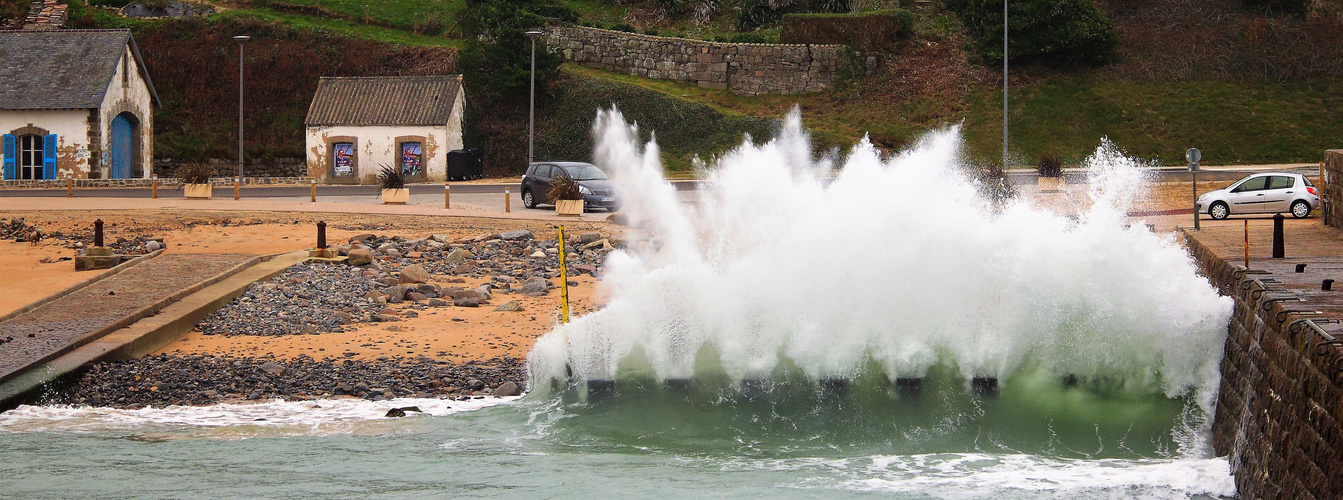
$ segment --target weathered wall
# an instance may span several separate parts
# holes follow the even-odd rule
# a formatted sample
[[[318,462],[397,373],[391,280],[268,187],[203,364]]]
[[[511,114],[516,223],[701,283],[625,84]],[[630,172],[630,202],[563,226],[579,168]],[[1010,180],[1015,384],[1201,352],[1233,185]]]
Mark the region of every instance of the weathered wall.
[[[1324,193],[1323,200],[1324,205],[1322,211],[1325,224],[1338,228],[1343,228],[1343,149],[1337,150],[1326,150],[1322,162],[1322,181]]]
[[[249,163],[244,165],[244,176],[248,178],[304,178],[307,174],[307,167],[304,159],[298,158],[277,158],[265,163]],[[231,179],[236,176],[237,167],[236,160],[211,160],[206,162],[212,169],[216,177]],[[168,159],[155,160],[153,172],[164,180],[174,178],[178,169],[182,166],[184,162]]]
[[[99,111],[100,120],[96,130],[97,136],[89,139],[97,147],[90,147],[91,161],[100,178],[110,178],[110,164],[104,163],[101,152],[110,151],[112,120],[123,111],[133,117],[134,141],[131,174],[133,178],[149,178],[152,170],[144,167],[153,163],[153,101],[146,81],[140,71],[131,49],[127,45],[122,52],[122,57],[110,82]]]
[[[461,118],[457,107],[452,117],[458,125],[452,132],[445,126],[311,126],[306,129],[307,175],[322,182],[331,182],[335,180],[332,175],[331,146],[333,142],[355,142],[355,180],[360,183],[374,184],[382,165],[398,166],[398,143],[420,137],[422,145],[423,164],[427,175],[425,181],[440,182],[446,180],[447,152],[463,148],[460,126]]]
[[[548,50],[561,54],[567,60],[595,68],[650,78],[691,82],[703,87],[729,90],[741,94],[786,94],[823,91],[834,86],[836,68],[846,57],[842,47],[837,45],[784,45],[721,43],[654,36],[576,26],[553,26],[546,29],[544,39]]]
[[[56,134],[58,143],[57,164],[57,177],[61,179],[73,178],[78,179],[88,178],[90,171],[90,146],[88,138],[90,127],[90,110],[16,110],[14,111],[0,111],[0,134],[26,135],[30,133],[44,134]]]
[[[1343,498],[1343,428],[1338,424],[1343,416],[1343,355],[1333,336],[1314,324],[1333,324],[1321,319],[1307,321],[1285,307],[1281,291],[1271,292],[1242,267],[1231,265],[1195,239],[1185,236],[1186,245],[1210,281],[1236,302],[1220,369],[1222,377],[1213,426],[1214,450],[1220,456],[1228,456],[1240,498]]]

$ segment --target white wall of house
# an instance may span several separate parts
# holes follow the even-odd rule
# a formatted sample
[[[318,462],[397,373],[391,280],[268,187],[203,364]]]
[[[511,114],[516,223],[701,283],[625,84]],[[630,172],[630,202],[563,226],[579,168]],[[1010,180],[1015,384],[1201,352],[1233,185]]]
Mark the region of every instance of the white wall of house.
[[[141,167],[143,178],[149,178],[152,172],[153,144],[153,101],[147,84],[137,67],[138,66],[128,44],[123,50],[122,58],[111,80],[99,111],[99,151],[110,151],[111,141],[111,125],[114,118],[122,112],[130,112],[138,122],[136,139],[138,143],[137,150],[138,154],[133,163]],[[108,178],[110,166],[99,162],[102,178]]]
[[[19,130],[30,126],[44,130],[50,134],[56,134],[58,143],[57,156],[57,178],[88,178],[90,151],[88,137],[90,110],[79,110],[0,110],[0,134],[12,134]],[[0,148],[0,157],[5,153]]]
[[[329,181],[332,167],[331,144],[341,137],[355,138],[352,142],[356,145],[355,158],[356,178],[363,184],[377,183],[376,177],[382,165],[399,166],[399,138],[423,136],[422,153],[427,182],[442,182],[446,180],[447,164],[447,153],[463,147],[461,128],[461,107],[456,107],[448,125],[442,126],[309,126],[306,132],[306,144],[308,171],[310,176],[324,182]]]

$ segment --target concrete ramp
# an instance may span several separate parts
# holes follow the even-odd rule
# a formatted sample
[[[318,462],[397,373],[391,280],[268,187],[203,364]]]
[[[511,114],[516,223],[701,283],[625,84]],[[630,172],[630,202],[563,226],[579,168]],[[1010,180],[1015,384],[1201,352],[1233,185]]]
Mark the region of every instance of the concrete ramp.
[[[271,257],[234,254],[164,254],[145,258],[59,294],[54,297],[0,319],[0,395],[0,409],[10,406],[16,398],[86,363],[102,359],[140,356],[157,348],[189,329],[205,315],[221,307],[255,281],[269,278],[306,258],[306,251]]]

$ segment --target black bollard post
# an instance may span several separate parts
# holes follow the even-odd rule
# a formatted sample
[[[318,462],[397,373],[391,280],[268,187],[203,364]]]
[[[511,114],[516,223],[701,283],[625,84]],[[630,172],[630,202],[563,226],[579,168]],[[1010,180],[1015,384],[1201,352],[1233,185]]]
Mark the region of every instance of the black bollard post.
[[[94,224],[94,247],[104,247],[104,223],[101,219],[97,219]]]
[[[1335,280],[1331,279],[1324,279],[1321,284],[1321,291],[1332,291],[1332,285]]]
[[[317,249],[327,249],[326,232],[326,223],[323,221],[319,221],[317,224]]]
[[[1277,259],[1284,258],[1285,254],[1284,231],[1284,216],[1280,213],[1273,216],[1273,244],[1272,257]]]
[[[1304,273],[1305,269],[1308,265],[1303,263],[1298,263],[1295,267],[1295,272],[1298,273]]]

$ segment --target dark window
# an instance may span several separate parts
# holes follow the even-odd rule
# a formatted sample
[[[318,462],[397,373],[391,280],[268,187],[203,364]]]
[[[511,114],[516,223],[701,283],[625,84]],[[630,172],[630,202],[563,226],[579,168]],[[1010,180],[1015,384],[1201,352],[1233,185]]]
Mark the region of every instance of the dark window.
[[[1256,191],[1265,189],[1266,183],[1269,177],[1257,177],[1245,181],[1232,191],[1237,193],[1244,192]]]
[[[19,136],[18,173],[18,179],[43,179],[44,136],[34,135]]]
[[[1271,176],[1268,186],[1268,189],[1286,189],[1291,188],[1295,185],[1293,177],[1281,176]]]

